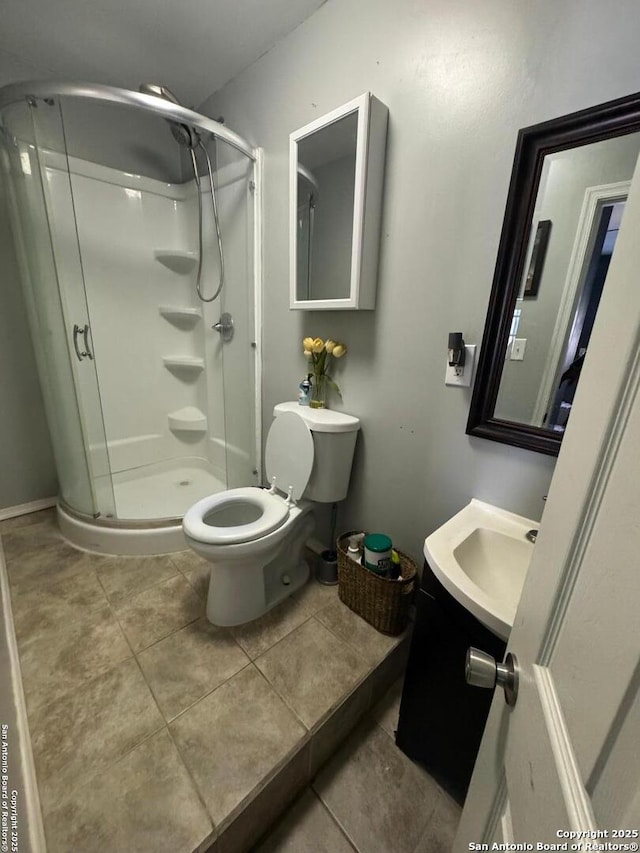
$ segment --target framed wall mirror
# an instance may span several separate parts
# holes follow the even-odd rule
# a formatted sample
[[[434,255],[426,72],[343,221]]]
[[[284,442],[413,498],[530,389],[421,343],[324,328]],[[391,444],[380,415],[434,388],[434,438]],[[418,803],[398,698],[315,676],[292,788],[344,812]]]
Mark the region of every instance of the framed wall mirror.
[[[370,93],[366,93],[339,108],[290,134],[290,308],[307,310],[374,309],[375,301],[388,109]]]
[[[618,232],[624,213],[625,201],[640,150],[640,93],[524,129],[519,133],[478,368],[466,433],[557,456],[568,420]]]

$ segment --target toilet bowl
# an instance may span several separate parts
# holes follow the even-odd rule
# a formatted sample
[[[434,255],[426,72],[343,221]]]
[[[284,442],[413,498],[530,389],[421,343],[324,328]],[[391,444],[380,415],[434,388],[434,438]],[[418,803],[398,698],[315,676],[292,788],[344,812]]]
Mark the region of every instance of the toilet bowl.
[[[302,555],[304,544],[313,531],[314,522],[309,501],[287,506],[284,496],[254,487],[227,491],[199,501],[184,515],[183,526],[188,545],[212,564],[207,602],[207,617],[214,625],[229,626],[243,624],[257,618],[308,581],[309,569]]]
[[[331,502],[344,498],[347,490],[359,420],[343,413],[320,411],[313,414],[294,403],[283,403],[274,408],[275,419],[269,431],[265,452],[265,468],[271,485],[270,489],[250,487],[227,490],[200,500],[189,509],[183,518],[183,528],[188,545],[211,564],[206,617],[215,625],[228,626],[243,624],[259,617],[303,585],[309,578],[309,569],[303,557],[303,549],[314,528],[313,501]],[[319,436],[334,435],[334,440],[322,441]]]

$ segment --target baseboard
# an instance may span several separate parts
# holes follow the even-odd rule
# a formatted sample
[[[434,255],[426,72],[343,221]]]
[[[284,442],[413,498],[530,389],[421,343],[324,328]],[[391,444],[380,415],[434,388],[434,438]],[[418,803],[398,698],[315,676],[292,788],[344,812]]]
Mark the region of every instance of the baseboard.
[[[0,542],[0,611],[2,618],[0,629],[0,669],[2,673],[3,689],[1,700],[0,718],[3,724],[2,740],[9,750],[7,768],[1,771],[11,777],[7,780],[9,790],[17,790],[17,827],[19,835],[17,846],[2,847],[2,849],[19,849],[25,853],[45,853],[46,845],[33,756],[29,732],[16,637],[10,601],[9,584],[2,546]]]
[[[50,497],[22,504],[4,508],[0,508],[0,521],[35,512],[53,507],[57,504],[57,497]]]

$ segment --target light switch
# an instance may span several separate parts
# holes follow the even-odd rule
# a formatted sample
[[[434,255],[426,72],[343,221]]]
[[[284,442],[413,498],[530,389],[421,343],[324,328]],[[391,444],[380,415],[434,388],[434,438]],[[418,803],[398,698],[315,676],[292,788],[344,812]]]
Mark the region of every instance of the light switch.
[[[512,345],[511,351],[510,360],[519,361],[523,361],[526,347],[527,339],[519,338],[515,338]]]

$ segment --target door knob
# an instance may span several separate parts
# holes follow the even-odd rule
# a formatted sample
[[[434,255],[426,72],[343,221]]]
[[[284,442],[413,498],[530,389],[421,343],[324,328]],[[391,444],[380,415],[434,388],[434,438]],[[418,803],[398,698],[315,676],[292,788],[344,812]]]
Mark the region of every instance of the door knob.
[[[465,665],[465,680],[469,685],[492,689],[496,684],[504,689],[506,703],[510,706],[515,706],[518,690],[518,666],[516,657],[511,653],[507,654],[504,663],[497,663],[492,656],[471,646],[467,651]]]

